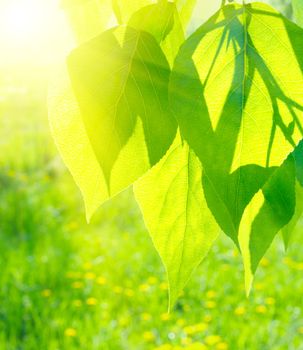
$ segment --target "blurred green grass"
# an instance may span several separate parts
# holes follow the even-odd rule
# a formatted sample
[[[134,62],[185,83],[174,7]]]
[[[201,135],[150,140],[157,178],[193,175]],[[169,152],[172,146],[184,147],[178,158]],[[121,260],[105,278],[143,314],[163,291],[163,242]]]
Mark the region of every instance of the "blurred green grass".
[[[0,117],[0,252],[0,350],[100,350],[198,349],[265,350],[303,350],[303,320],[302,309],[303,281],[302,230],[302,224],[298,227],[295,239],[286,257],[280,239],[276,240],[257,274],[255,286],[250,298],[246,299],[243,284],[243,270],[240,257],[227,238],[222,235],[208,257],[198,269],[177,304],[173,313],[167,314],[167,287],[164,270],[145,227],[131,190],[126,191],[103,206],[88,225],[85,221],[84,208],[78,191],[59,158],[49,133],[45,100],[46,89],[44,83],[38,79],[28,79],[28,85],[23,86],[18,82],[4,80],[1,86]]]

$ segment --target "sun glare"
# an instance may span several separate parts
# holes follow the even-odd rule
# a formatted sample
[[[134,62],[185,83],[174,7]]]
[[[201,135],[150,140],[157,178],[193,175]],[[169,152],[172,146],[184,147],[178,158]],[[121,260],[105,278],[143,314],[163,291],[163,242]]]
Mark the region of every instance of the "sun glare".
[[[7,59],[13,59],[21,61],[21,59],[41,60],[42,55],[45,59],[48,57],[50,50],[55,51],[54,46],[61,45],[64,35],[64,30],[62,30],[63,22],[63,15],[59,8],[57,0],[0,0],[0,42],[1,52],[5,54]]]
[[[5,34],[11,39],[21,41],[26,40],[30,40],[36,37],[39,32],[43,29],[43,21],[45,14],[42,8],[33,7],[29,7],[24,4],[19,5],[17,4],[12,4],[6,9],[3,23],[4,25]]]

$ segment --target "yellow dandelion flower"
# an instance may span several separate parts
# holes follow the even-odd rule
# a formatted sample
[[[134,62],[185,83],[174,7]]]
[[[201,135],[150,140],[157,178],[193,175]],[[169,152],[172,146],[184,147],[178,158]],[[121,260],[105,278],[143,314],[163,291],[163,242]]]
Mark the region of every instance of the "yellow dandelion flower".
[[[211,299],[215,298],[217,293],[215,291],[211,290],[206,293],[206,297],[209,299]]]
[[[268,305],[274,305],[276,301],[275,300],[273,297],[269,297],[265,299],[265,303]]]
[[[96,277],[95,273],[91,272],[87,272],[86,274],[85,272],[84,278],[90,280],[94,280]]]
[[[197,324],[188,326],[183,329],[186,334],[191,335],[203,332],[208,328],[208,325],[205,323],[199,323]]]
[[[148,313],[144,313],[141,315],[141,319],[144,321],[147,321],[151,320],[152,316]]]
[[[185,325],[186,321],[185,320],[181,318],[182,319],[178,319],[176,323],[178,325],[176,326],[183,327]]]
[[[205,338],[205,340],[206,344],[210,346],[213,346],[220,342],[221,342],[221,337],[218,335],[210,335]]]
[[[157,278],[152,276],[153,277],[149,277],[147,280],[147,283],[151,285],[154,285],[158,283],[158,279]]]
[[[239,306],[234,310],[234,314],[238,316],[241,316],[245,314],[246,312],[246,308],[243,306]]]
[[[197,342],[193,343],[186,349],[191,350],[207,350],[208,348],[205,344]]]
[[[270,264],[269,260],[265,257],[263,257],[260,262],[260,265],[263,267],[268,267]]]
[[[150,288],[151,287],[147,284],[141,284],[139,287],[139,291],[142,292],[148,292]]]
[[[168,290],[168,283],[164,282],[163,281],[160,285],[160,289],[162,290],[166,290],[164,291]]]
[[[77,335],[77,331],[73,328],[67,328],[64,333],[65,336],[68,337],[75,337]]]
[[[264,289],[264,284],[262,283],[256,283],[255,285],[255,289],[258,291],[260,291]]]
[[[80,289],[84,287],[84,283],[80,281],[76,281],[72,283],[72,288],[76,289]]]
[[[191,344],[192,344],[192,339],[189,337],[185,337],[181,339],[181,343],[183,346],[187,346]]]
[[[171,319],[171,315],[168,313],[162,313],[160,317],[162,321],[169,321]]]
[[[296,269],[300,271],[302,271],[303,269],[303,263],[297,263],[296,265]]]
[[[260,305],[256,307],[256,312],[260,314],[264,314],[268,311],[267,310],[266,306],[262,305]]]
[[[105,285],[107,282],[106,278],[102,277],[98,277],[96,281],[98,285]]]
[[[132,298],[135,294],[133,290],[128,288],[128,290],[127,288],[124,292],[127,297]]]
[[[210,323],[212,320],[212,316],[210,315],[205,315],[203,320],[205,321],[203,322]]]
[[[227,350],[228,348],[228,344],[224,342],[219,342],[216,346],[216,350]]]
[[[83,303],[82,304],[82,300],[78,299],[73,301],[73,306],[77,307],[81,307]]]
[[[216,306],[216,302],[212,301],[207,301],[205,304],[206,308],[210,309],[214,309]]]
[[[50,289],[46,289],[42,291],[41,294],[44,298],[49,298],[50,297],[52,293]]]
[[[99,301],[95,298],[91,297],[86,300],[86,304],[90,306],[95,306],[98,302]]]
[[[151,342],[155,340],[155,336],[153,332],[149,331],[145,331],[143,334],[143,339],[148,342]]]
[[[155,350],[172,350],[174,349],[172,345],[168,344],[163,344],[155,348],[153,349]]]
[[[113,292],[116,294],[121,294],[123,292],[123,288],[119,286],[115,286],[113,289]]]

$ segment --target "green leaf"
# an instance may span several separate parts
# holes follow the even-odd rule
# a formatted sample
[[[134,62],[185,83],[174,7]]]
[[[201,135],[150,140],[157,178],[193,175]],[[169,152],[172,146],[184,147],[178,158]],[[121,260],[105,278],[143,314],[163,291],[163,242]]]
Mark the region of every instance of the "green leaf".
[[[303,4],[302,0],[292,0],[292,4],[294,15],[295,18],[297,23],[301,26],[303,26]]]
[[[276,167],[280,166],[302,137],[303,79],[300,63],[297,58],[298,51],[303,50],[303,31],[267,5],[256,3],[243,6],[239,5],[225,6],[193,34],[187,40],[180,50],[173,69],[170,85],[170,96],[171,104],[180,126],[182,136],[197,155],[202,163],[204,172],[203,181],[206,199],[210,208],[224,232],[238,244],[238,229],[245,208],[254,196],[266,183]],[[297,53],[293,48],[294,40],[299,45]]]
[[[184,35],[183,30],[175,4],[170,2],[161,1],[156,4],[146,6],[134,13],[129,22],[128,25],[138,30],[146,31],[154,36],[154,37],[160,45],[168,60],[172,67],[174,60],[181,45],[184,41]]]
[[[119,23],[120,24],[124,24],[128,22],[132,14],[137,11],[142,7],[146,6],[155,2],[156,1],[150,0],[112,0],[112,4],[114,12]]]
[[[294,158],[295,162],[296,174],[296,179],[297,179],[295,188],[296,194],[296,203],[295,212],[290,222],[286,226],[282,228],[282,232],[285,248],[286,249],[288,248],[293,232],[296,228],[297,224],[303,213],[303,141],[301,141],[292,154]]]
[[[291,240],[293,235],[293,233],[298,223],[300,218],[302,217],[303,211],[303,189],[301,185],[297,180],[296,182],[295,190],[296,194],[296,202],[294,215],[287,225],[282,228],[282,233],[285,249],[288,249]]]
[[[50,116],[54,136],[64,159],[84,194],[89,218],[99,204],[129,186],[162,158],[172,143],[176,132],[176,123],[168,107],[168,81],[170,73],[169,66],[161,49],[155,39],[147,33],[127,27],[120,27],[104,33],[73,51],[68,60],[69,71],[76,100],[68,88],[68,82],[62,92],[52,93],[57,97],[51,99]],[[77,151],[72,148],[80,145]],[[92,167],[91,175],[88,167]]]
[[[200,161],[186,143],[181,143],[178,136],[167,154],[154,168],[134,185],[135,194],[155,246],[166,268],[169,282],[170,298],[169,304],[171,308],[175,303],[193,271],[207,254],[218,234],[219,228],[209,210],[204,196],[201,182],[202,170]]]
[[[245,210],[240,224],[239,233],[239,239],[245,270],[245,282],[247,294],[250,292],[253,276],[261,259],[264,255],[278,232],[291,220],[295,213],[295,178],[296,174],[295,163],[292,153],[278,170],[277,169],[262,189],[253,198]]]
[[[190,22],[193,15],[194,10],[197,3],[197,0],[175,0],[176,5],[178,9],[181,21],[185,32],[188,28]]]
[[[109,23],[112,11],[110,0],[63,0],[61,4],[66,13],[72,28],[75,34],[78,43],[84,42],[96,36],[106,29]]]

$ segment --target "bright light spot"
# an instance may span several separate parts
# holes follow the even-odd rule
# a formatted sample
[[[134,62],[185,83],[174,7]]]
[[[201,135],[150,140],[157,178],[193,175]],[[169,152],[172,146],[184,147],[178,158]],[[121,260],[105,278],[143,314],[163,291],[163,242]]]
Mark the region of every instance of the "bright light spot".
[[[20,45],[24,45],[33,40],[39,40],[50,31],[49,25],[51,13],[49,13],[49,6],[45,5],[45,1],[25,0],[11,0],[5,4],[1,10],[1,34],[7,38],[13,44]]]
[[[4,30],[6,35],[13,40],[19,41],[26,40],[34,39],[43,28],[44,30],[43,21],[46,15],[43,10],[42,6],[35,6],[29,7],[28,4],[23,4],[13,3],[6,8],[3,20],[3,24]]]
[[[58,5],[58,0],[0,0],[0,39],[1,55],[7,60],[13,60],[21,63],[25,61],[38,62],[49,60],[51,55],[60,47],[64,45],[63,41],[66,39],[66,23],[64,20],[64,16]]]

